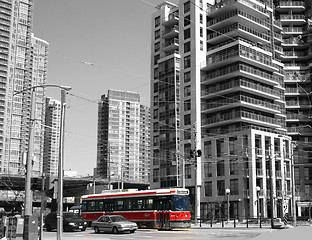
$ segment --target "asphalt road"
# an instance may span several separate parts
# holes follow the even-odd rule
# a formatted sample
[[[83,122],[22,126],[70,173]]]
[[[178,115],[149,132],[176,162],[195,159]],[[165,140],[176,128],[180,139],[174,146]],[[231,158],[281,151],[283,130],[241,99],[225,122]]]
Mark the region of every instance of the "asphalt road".
[[[160,231],[153,229],[140,229],[133,233],[123,233],[117,234],[105,233],[95,234],[92,229],[88,229],[84,232],[63,232],[63,240],[99,240],[97,239],[106,240],[115,240],[119,239],[126,240],[144,240],[148,239],[179,240],[183,240],[194,239],[198,240],[202,239],[209,240],[218,240],[222,239],[225,240],[229,239],[234,240],[241,240],[250,239],[265,233],[272,231],[279,231],[266,228],[244,228],[240,229],[226,228],[191,228],[193,229],[182,230]],[[43,234],[43,240],[56,240],[56,232],[46,232],[46,230]]]

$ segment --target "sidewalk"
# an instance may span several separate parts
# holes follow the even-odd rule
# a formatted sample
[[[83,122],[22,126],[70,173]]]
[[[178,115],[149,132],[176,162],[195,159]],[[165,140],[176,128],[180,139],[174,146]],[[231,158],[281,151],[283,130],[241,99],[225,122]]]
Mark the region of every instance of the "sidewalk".
[[[311,239],[312,235],[312,226],[302,226],[294,227],[290,226],[289,228],[278,230],[274,230],[266,232],[263,233],[256,237],[249,239],[252,240],[271,240],[276,239],[281,240],[279,239],[286,240],[290,240],[301,239],[303,240],[308,239],[306,240]]]

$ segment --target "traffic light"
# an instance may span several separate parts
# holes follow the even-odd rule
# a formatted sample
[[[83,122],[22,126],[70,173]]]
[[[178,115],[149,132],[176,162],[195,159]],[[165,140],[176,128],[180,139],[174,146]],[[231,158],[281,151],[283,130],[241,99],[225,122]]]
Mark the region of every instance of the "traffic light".
[[[201,157],[202,155],[202,154],[201,150],[190,150],[190,158]]]
[[[197,150],[197,157],[201,157],[202,155],[202,151],[201,150]]]

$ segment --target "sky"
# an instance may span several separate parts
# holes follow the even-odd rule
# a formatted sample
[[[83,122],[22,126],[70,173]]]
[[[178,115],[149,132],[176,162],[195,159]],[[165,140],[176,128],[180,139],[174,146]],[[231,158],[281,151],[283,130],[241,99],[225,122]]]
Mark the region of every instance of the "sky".
[[[96,166],[97,130],[97,103],[102,94],[107,94],[108,89],[122,90],[136,92],[141,94],[141,101],[143,105],[149,106],[150,85],[151,19],[152,13],[156,11],[155,6],[165,0],[34,0],[34,8],[33,31],[35,36],[49,42],[47,84],[55,84],[73,87],[66,98],[67,106],[65,124],[65,170],[77,171],[79,175],[93,175],[93,170]],[[60,100],[60,89],[47,88],[47,96]]]

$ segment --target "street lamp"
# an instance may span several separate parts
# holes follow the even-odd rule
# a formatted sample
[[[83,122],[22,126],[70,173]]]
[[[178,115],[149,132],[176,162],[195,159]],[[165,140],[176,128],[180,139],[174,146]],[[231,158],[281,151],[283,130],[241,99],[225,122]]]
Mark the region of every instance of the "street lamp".
[[[259,201],[260,187],[258,186],[256,186],[257,201],[257,221],[259,221],[259,215],[261,215],[260,212],[260,208],[259,203],[260,205]],[[260,218],[260,229],[261,227],[261,216]]]
[[[226,189],[225,192],[227,196],[227,224],[229,222],[230,216],[230,208],[229,201],[230,189]]]
[[[65,127],[65,123],[66,101],[66,96],[67,92],[71,90],[71,87],[59,86],[60,89],[61,87],[61,118],[60,125],[59,146],[59,150],[58,171],[58,176],[57,199],[58,203],[57,214],[57,240],[62,240],[63,226],[63,187],[64,165],[64,143]]]
[[[62,86],[54,84],[44,84],[42,85],[38,85],[23,89],[24,90],[13,92],[13,96],[26,92],[30,90],[31,92],[31,108],[30,124],[28,144],[28,150],[26,162],[26,166],[25,187],[25,201],[24,206],[25,204],[24,221],[24,239],[28,240],[30,236],[29,228],[30,226],[30,217],[32,214],[32,202],[31,181],[32,173],[31,165],[32,167],[33,147],[34,132],[35,110],[35,97],[34,90],[37,88],[56,87],[61,89],[61,91],[64,91],[64,96],[66,92],[67,91],[71,90],[71,87],[66,86]],[[63,188],[59,189],[59,193],[61,189]]]

